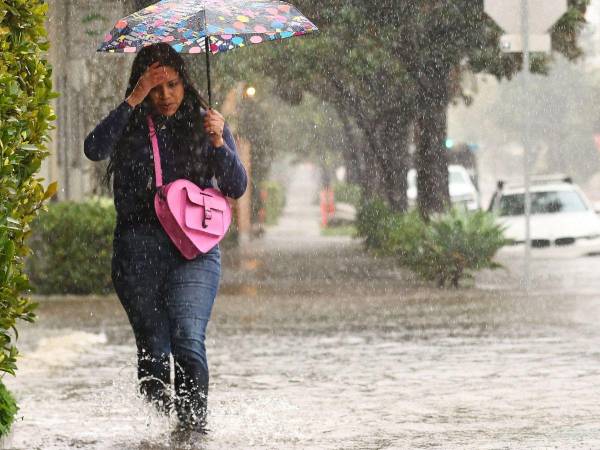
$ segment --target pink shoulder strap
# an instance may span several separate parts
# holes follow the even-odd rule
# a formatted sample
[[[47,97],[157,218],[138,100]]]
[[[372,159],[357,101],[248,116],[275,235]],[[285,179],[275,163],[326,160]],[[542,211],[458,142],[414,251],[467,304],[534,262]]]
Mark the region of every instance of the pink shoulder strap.
[[[155,173],[156,187],[160,187],[163,185],[161,163],[157,137],[155,127],[151,115],[147,115],[147,121],[149,129],[149,135],[151,140],[153,151],[153,157]]]

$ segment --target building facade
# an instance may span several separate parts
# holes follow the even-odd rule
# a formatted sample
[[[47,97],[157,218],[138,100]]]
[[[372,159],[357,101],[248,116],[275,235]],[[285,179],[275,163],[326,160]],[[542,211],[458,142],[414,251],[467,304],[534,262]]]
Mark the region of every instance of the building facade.
[[[89,162],[83,153],[83,141],[95,124],[120,102],[124,93],[131,57],[126,55],[97,53],[96,50],[104,35],[120,17],[128,14],[132,10],[128,2],[112,0],[99,1],[89,0],[50,0],[47,26],[50,44],[48,58],[53,68],[53,87],[59,94],[53,105],[57,118],[49,145],[50,155],[44,163],[41,174],[47,182],[59,181],[58,200],[79,200],[87,196],[99,193],[99,182],[106,165]]]

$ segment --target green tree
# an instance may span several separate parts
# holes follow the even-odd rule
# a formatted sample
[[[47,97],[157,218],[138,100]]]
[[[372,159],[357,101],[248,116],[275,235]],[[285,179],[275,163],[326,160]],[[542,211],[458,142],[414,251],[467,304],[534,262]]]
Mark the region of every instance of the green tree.
[[[414,98],[411,86],[406,84],[407,74],[400,62],[390,58],[380,37],[355,33],[355,25],[360,19],[354,6],[341,6],[336,15],[324,18],[325,24],[317,36],[274,43],[259,56],[251,60],[250,70],[261,72],[276,79],[279,95],[294,105],[301,100],[303,92],[308,92],[335,107],[346,131],[346,142],[340,142],[339,147],[349,165],[352,174],[369,196],[377,194],[385,198],[394,209],[403,211],[406,207],[406,174],[408,163],[408,147]],[[300,2],[301,9],[310,5]]]
[[[417,138],[418,202],[420,209],[425,215],[445,209],[449,202],[445,142],[447,134],[447,110],[451,101],[461,93],[459,80],[462,72],[488,72],[499,78],[509,78],[520,69],[522,60],[520,55],[507,55],[500,52],[498,42],[501,32],[495,23],[485,14],[482,1],[465,0],[449,2],[439,0],[421,1],[385,0],[379,7],[379,15],[374,11],[368,16],[372,25],[383,28],[397,28],[398,32],[392,54],[403,61],[417,89],[417,111],[416,120]],[[570,58],[576,58],[581,52],[575,40],[583,22],[588,0],[570,0],[568,13],[564,15],[552,30],[553,48]],[[540,54],[533,59],[532,70],[543,73],[548,70],[549,59]]]
[[[53,95],[51,88],[51,70],[43,55],[48,49],[44,25],[47,9],[46,2],[34,0],[0,0],[0,231],[0,372],[15,374],[17,352],[15,341],[17,320],[33,321],[35,304],[23,295],[29,291],[29,283],[23,272],[24,257],[30,252],[25,242],[30,232],[30,225],[45,199],[52,195],[56,189],[55,183],[45,191],[37,174],[43,159],[47,154],[45,144],[48,139],[49,122],[54,119],[49,103]],[[10,405],[2,404],[0,408],[3,412],[0,417],[5,422],[7,417],[6,411],[15,411]],[[0,429],[6,430],[10,423],[2,423]],[[3,402],[9,396],[3,395]]]
[[[447,132],[447,110],[451,101],[462,96],[461,77],[466,72],[487,72],[499,78],[511,78],[521,67],[521,56],[501,54],[498,43],[502,31],[483,11],[483,0],[461,0],[450,2],[439,0],[328,1],[314,0],[297,0],[297,6],[316,22],[322,32],[318,39],[296,40],[288,45],[294,48],[292,56],[301,55],[303,59],[293,58],[291,65],[279,67],[277,72],[282,88],[294,89],[303,78],[310,86],[304,87],[342,107],[345,113],[353,111],[369,142],[378,142],[368,135],[377,125],[387,132],[391,130],[408,130],[414,125],[417,150],[415,161],[418,172],[419,206],[423,215],[445,210],[449,200],[445,143]],[[573,60],[582,52],[577,45],[577,35],[584,22],[584,16],[589,0],[569,0],[569,10],[552,29],[553,49]],[[397,151],[385,154],[381,162],[401,179],[407,155],[399,132],[393,140]],[[544,73],[549,70],[550,57],[535,55],[531,62],[534,72]],[[367,102],[370,96],[379,101]],[[337,88],[324,90],[323,85]],[[381,144],[377,145],[376,151],[381,152]]]

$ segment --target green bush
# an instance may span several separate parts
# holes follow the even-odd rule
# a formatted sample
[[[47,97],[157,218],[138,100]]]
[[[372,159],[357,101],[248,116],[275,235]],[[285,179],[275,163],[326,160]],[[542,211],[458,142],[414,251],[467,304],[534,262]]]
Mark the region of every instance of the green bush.
[[[358,237],[362,237],[367,248],[375,253],[386,256],[395,256],[411,254],[415,245],[419,242],[423,227],[423,223],[416,212],[401,214],[394,214],[382,199],[376,199],[364,204],[357,212],[356,225]]]
[[[6,388],[0,380],[0,436],[4,436],[8,433],[13,422],[18,409],[14,398]]]
[[[44,295],[53,294],[102,295],[113,292],[111,276],[112,245],[116,216],[112,200],[108,198],[94,198],[83,202],[61,202],[48,205],[47,211],[39,215],[32,228],[32,236],[29,242],[32,252],[27,261],[26,268],[35,292]],[[229,231],[220,246],[230,248],[237,245],[238,234],[235,216]]]
[[[30,242],[33,252],[27,263],[27,270],[36,292],[43,294],[105,294],[112,291],[111,272],[112,242],[116,216],[111,199],[93,199],[85,202],[62,202],[49,205],[48,211],[40,215],[33,228],[33,236]]]
[[[496,269],[500,267],[493,259],[498,250],[507,243],[501,227],[495,224],[493,215],[482,211],[471,213],[458,210],[454,210],[425,222],[417,212],[402,214],[393,213],[382,200],[375,200],[364,205],[357,214],[357,224],[358,236],[364,238],[366,247],[377,254],[396,257],[399,264],[413,271],[425,280],[436,281],[439,286],[451,285],[457,287],[461,279],[472,277],[472,272],[486,268]]]
[[[503,229],[494,223],[494,215],[481,211],[470,213],[458,210],[453,210],[448,213],[432,220],[425,230],[421,251],[414,257],[407,259],[407,266],[425,279],[437,281],[440,286],[444,286],[447,282],[457,287],[461,279],[465,277],[472,277],[472,272],[488,268],[493,270],[502,266],[492,260],[499,249],[508,243],[503,234]]]
[[[285,189],[279,182],[271,180],[265,180],[260,185],[260,189],[266,194],[266,198],[261,197],[261,207],[264,208],[265,214],[265,223],[268,225],[276,224],[284,209],[286,202]]]
[[[334,194],[335,202],[347,203],[352,205],[358,208],[361,204],[362,200],[362,189],[358,185],[342,182],[338,182],[334,184]]]
[[[362,205],[357,212],[356,220],[357,236],[363,238],[367,249],[377,252],[383,252],[390,247],[389,242],[391,231],[394,227],[393,222],[399,218],[399,216],[394,216],[383,200],[379,199],[375,199]]]
[[[49,124],[54,118],[49,104],[52,97],[51,70],[44,56],[48,49],[44,25],[47,8],[46,2],[38,0],[0,0],[0,212],[0,372],[15,374],[18,351],[14,342],[18,320],[33,321],[35,304],[23,296],[29,289],[28,279],[23,272],[24,257],[30,252],[25,241],[30,232],[30,224],[35,218],[44,201],[56,191],[56,185],[52,185],[45,191],[37,175],[43,159],[48,155],[45,145],[48,139]],[[0,435],[8,431],[12,419],[9,420],[11,408],[0,416]]]

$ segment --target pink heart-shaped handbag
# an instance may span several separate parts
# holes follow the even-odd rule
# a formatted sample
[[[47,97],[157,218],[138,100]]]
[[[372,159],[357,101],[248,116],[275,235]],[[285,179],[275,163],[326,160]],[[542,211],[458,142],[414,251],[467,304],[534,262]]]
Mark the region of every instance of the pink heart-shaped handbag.
[[[157,136],[152,118],[149,114],[147,118],[153,150],[155,173],[157,192],[154,199],[155,210],[160,223],[167,234],[184,257],[189,260],[196,258],[201,253],[206,253],[217,245],[224,237],[231,223],[232,217],[231,207],[225,196],[216,189],[199,187],[189,180],[179,179],[163,186],[161,164]]]

